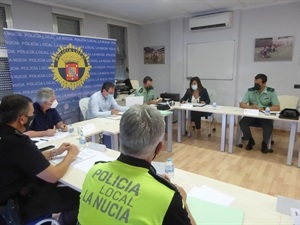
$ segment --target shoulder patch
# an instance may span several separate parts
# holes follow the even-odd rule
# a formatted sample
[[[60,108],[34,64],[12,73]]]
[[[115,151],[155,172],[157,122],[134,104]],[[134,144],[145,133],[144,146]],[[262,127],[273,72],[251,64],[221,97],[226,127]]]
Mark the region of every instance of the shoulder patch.
[[[274,92],[275,89],[270,87],[267,87],[267,91]]]
[[[138,92],[141,93],[143,92],[143,88],[140,88]]]
[[[252,88],[248,88],[248,91],[255,91],[254,87],[250,87]]]

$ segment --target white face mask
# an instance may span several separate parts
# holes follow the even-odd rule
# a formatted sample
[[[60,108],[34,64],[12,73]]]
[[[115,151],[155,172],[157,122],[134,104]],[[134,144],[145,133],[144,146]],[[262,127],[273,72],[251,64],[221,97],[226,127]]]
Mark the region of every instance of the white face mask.
[[[191,87],[193,90],[197,90],[198,86],[196,85],[191,85]]]
[[[58,104],[58,101],[55,99],[52,104],[51,107],[52,108],[56,108]]]

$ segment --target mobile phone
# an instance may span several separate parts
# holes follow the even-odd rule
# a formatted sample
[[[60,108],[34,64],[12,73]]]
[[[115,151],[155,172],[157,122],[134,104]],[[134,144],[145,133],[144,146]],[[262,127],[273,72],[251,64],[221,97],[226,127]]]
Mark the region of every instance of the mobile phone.
[[[48,145],[50,146],[45,146],[45,147],[38,149],[41,151],[49,150],[50,149],[54,149],[55,147],[55,145]]]

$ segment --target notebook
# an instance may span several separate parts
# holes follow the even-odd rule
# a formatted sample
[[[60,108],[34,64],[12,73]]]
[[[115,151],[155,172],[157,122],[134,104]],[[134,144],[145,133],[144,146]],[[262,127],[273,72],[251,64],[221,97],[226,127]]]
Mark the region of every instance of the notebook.
[[[144,97],[142,96],[129,96],[127,97],[126,98],[126,106],[129,107],[135,105],[142,105],[144,101]]]

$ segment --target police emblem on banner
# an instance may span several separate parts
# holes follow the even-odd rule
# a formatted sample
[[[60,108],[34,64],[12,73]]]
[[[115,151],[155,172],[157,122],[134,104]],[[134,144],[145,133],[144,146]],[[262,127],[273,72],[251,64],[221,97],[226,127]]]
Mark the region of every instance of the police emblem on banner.
[[[49,67],[54,74],[54,80],[60,83],[63,89],[69,88],[73,90],[84,85],[84,83],[90,76],[89,70],[92,68],[89,62],[89,56],[83,52],[83,50],[79,47],[74,47],[71,43],[66,46],[59,46],[58,51],[51,56],[52,60],[51,66]]]

